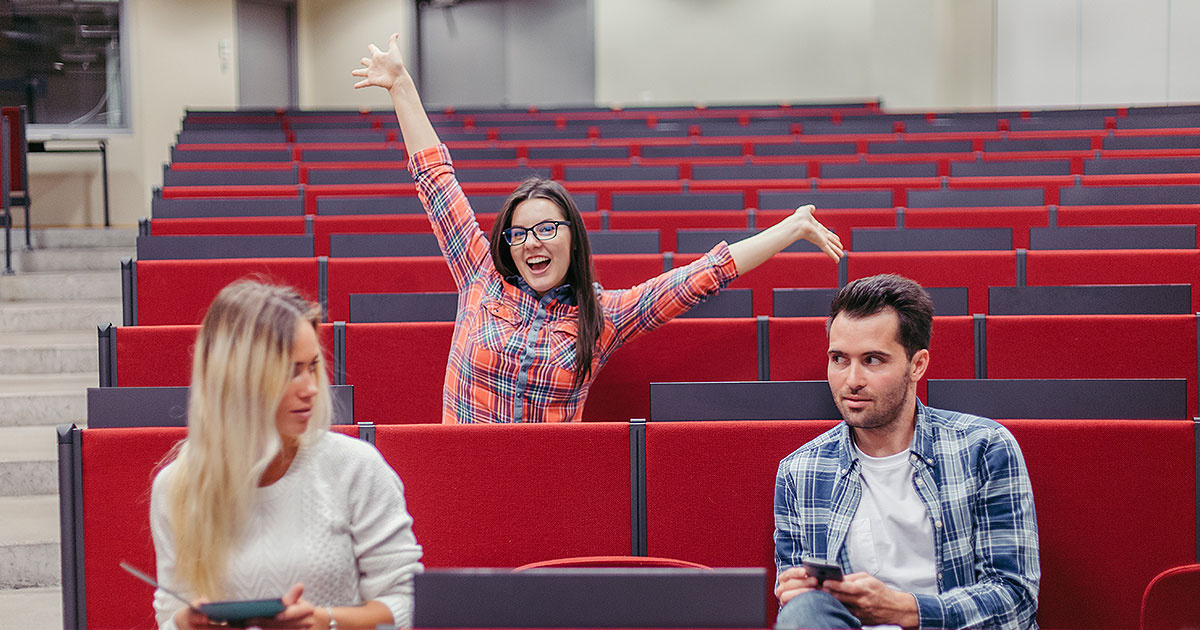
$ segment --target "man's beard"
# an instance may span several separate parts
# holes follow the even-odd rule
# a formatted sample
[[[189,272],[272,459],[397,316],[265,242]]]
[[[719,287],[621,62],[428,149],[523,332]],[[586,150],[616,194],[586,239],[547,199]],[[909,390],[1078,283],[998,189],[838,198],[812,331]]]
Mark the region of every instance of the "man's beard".
[[[893,387],[885,391],[868,392],[872,399],[867,409],[856,412],[849,410],[843,397],[846,393],[839,393],[834,396],[836,405],[848,425],[855,428],[874,429],[884,427],[894,422],[898,419],[905,404],[908,387],[908,383],[902,379]]]

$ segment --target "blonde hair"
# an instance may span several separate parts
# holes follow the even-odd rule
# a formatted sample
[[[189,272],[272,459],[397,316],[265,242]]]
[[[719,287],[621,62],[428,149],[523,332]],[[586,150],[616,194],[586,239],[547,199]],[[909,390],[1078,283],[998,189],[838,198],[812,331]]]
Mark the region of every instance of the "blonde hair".
[[[194,595],[216,599],[223,597],[224,577],[229,557],[243,529],[260,477],[283,448],[276,424],[276,411],[293,376],[292,348],[298,321],[318,326],[321,308],[301,297],[295,289],[242,279],[222,289],[205,315],[195,346],[188,409],[188,436],[177,448],[166,499],[177,550],[175,575]],[[329,427],[332,415],[329,382],[324,365],[315,370],[318,390],[301,444],[310,443]]]

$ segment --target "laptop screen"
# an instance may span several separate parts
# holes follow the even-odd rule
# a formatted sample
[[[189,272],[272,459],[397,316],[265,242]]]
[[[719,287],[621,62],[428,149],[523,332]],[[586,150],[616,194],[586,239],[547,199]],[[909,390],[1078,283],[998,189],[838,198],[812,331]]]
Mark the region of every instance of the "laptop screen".
[[[559,628],[575,627],[668,628],[676,627],[765,628],[765,569],[587,568],[555,568],[514,572],[502,569],[431,570],[414,577],[414,628]]]

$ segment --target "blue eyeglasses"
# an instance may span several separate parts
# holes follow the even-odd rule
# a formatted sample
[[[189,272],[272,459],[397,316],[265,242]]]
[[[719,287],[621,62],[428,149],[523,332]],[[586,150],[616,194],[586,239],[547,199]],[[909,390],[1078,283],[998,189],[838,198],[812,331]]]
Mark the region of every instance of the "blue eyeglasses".
[[[514,246],[522,244],[526,241],[529,233],[532,232],[539,241],[548,241],[554,238],[557,234],[558,226],[569,226],[572,224],[568,221],[546,220],[527,228],[526,227],[514,226],[501,231],[506,241],[510,246]]]

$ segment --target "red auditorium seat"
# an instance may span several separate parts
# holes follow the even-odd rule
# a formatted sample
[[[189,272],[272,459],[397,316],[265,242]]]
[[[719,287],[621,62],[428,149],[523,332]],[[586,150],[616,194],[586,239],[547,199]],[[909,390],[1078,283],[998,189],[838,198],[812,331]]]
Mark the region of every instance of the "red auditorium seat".
[[[730,288],[752,289],[754,294],[754,315],[770,315],[772,311],[772,288],[789,287],[837,288],[837,264],[824,253],[795,253],[785,252],[774,256],[743,276],[739,277],[729,284]],[[683,266],[699,258],[702,254],[679,254],[674,257],[675,266]]]
[[[415,533],[424,550],[426,567],[517,567],[539,559],[591,555],[623,555],[631,552],[630,428],[626,423],[594,423],[590,424],[527,425],[382,426],[376,428],[376,445],[402,479]]]
[[[1200,311],[1200,250],[1184,250],[1034,250],[1026,253],[1026,283],[1032,286],[1050,286],[1100,284],[1191,284],[1193,311]]]
[[[991,378],[1186,378],[1188,382],[1188,417],[1197,416],[1197,319],[1195,315],[1081,315],[1077,316],[989,316],[986,321],[986,377]]]
[[[1154,577],[1148,585],[1143,596],[1141,612],[1141,630],[1187,630],[1196,628],[1200,615],[1200,598],[1196,597],[1200,590],[1200,564],[1189,564],[1167,570]]]
[[[125,387],[170,386],[185,386],[190,384],[194,342],[201,326],[197,325],[124,326],[115,328],[116,340],[116,365],[117,385]],[[320,340],[326,357],[327,369],[333,371],[336,358],[333,353],[333,325],[321,324],[318,328]]]
[[[295,259],[154,260],[137,262],[137,324],[142,325],[199,323],[218,292],[233,281],[250,276],[266,281],[296,287],[305,298],[315,301],[318,296],[318,262],[316,258]]]
[[[651,382],[668,381],[705,381],[756,380],[758,375],[757,324],[754,319],[675,319],[616,350],[609,362],[601,369],[589,392],[583,415],[584,421],[626,421],[631,418],[649,418],[649,386]]]
[[[912,279],[925,286],[950,286],[967,287],[969,292],[968,302],[972,313],[987,313],[988,286],[1016,286],[1016,256],[1014,251],[999,252],[973,251],[973,252],[853,252],[847,253],[848,279],[852,280],[882,273],[896,273]]]

